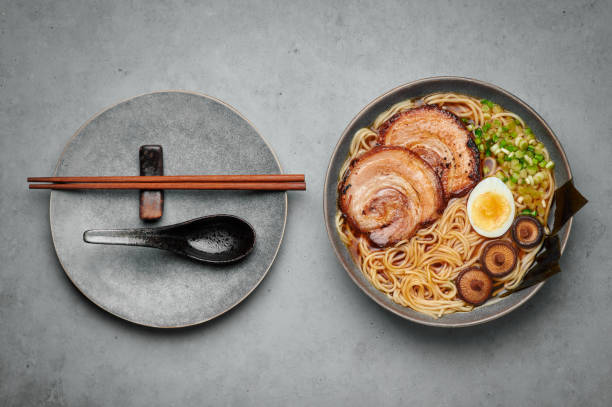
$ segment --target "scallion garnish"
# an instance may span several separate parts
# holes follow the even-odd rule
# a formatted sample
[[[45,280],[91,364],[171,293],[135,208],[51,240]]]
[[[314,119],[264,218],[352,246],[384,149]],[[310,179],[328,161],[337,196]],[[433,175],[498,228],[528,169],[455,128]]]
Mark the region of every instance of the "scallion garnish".
[[[482,104],[486,105],[490,108],[492,109],[494,107],[494,103],[486,99],[482,99],[481,102]]]

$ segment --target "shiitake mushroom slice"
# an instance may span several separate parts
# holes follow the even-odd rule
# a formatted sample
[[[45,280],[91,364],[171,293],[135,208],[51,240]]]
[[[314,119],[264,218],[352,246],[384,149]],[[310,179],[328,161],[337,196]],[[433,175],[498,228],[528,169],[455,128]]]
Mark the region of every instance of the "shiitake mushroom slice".
[[[521,215],[516,218],[512,226],[512,238],[519,247],[526,249],[532,248],[538,245],[542,240],[544,233],[544,229],[541,223],[534,217],[527,215]]]
[[[500,278],[506,276],[516,267],[518,256],[516,249],[509,241],[499,239],[488,242],[483,249],[480,260],[481,265],[486,273],[495,278]]]
[[[491,295],[493,287],[492,279],[478,267],[470,267],[460,272],[455,281],[455,284],[457,288],[458,296],[465,301],[473,305],[480,305],[486,301]]]

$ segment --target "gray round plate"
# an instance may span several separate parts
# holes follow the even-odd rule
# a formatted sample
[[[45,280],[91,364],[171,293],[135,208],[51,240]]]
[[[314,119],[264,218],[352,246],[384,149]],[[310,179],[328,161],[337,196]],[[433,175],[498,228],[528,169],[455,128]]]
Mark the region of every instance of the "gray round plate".
[[[436,319],[395,303],[382,293],[373,287],[354,262],[350,254],[336,232],[334,219],[337,208],[337,182],[340,169],[347,157],[352,137],[357,130],[371,124],[378,115],[399,101],[424,96],[437,92],[455,92],[492,100],[507,109],[519,115],[530,126],[537,138],[545,144],[552,158],[556,162],[555,173],[557,185],[561,185],[571,178],[571,170],[562,147],[552,130],[540,116],[522,100],[497,86],[473,79],[457,77],[436,77],[419,80],[400,86],[380,96],[365,107],[349,124],[342,134],[331,157],[327,172],[324,190],[324,215],[329,238],[337,256],[352,279],[367,295],[384,308],[402,317],[422,324],[440,327],[462,327],[488,322],[512,311],[524,303],[540,289],[544,282],[499,300],[493,300],[469,312],[455,313]],[[565,248],[571,228],[572,218],[559,233],[562,253]]]
[[[58,257],[68,277],[83,294],[100,307],[119,317],[141,325],[169,328],[188,326],[204,322],[224,313],[239,303],[257,287],[274,261],[284,233],[287,210],[287,197],[285,192],[234,191],[165,191],[164,218],[152,224],[139,220],[139,191],[93,191],[52,191],[50,198],[50,221],[53,240]],[[164,170],[166,175],[193,174],[281,174],[280,165],[271,148],[250,123],[233,108],[220,101],[205,95],[178,91],[165,91],[139,96],[119,103],[94,116],[81,127],[67,144],[55,171],[55,176],[139,175],[138,149],[142,144],[161,144],[164,152]],[[253,252],[242,261],[228,266],[206,265],[159,250],[137,247],[93,245],[84,242],[82,236],[86,229],[125,228],[166,225],[217,213],[232,214],[242,217],[255,228],[257,239]]]

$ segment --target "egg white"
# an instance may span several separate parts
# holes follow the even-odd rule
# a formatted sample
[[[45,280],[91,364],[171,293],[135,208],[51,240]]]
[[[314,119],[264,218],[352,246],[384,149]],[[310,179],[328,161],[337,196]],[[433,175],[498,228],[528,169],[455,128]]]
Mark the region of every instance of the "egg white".
[[[475,188],[471,192],[467,204],[467,212],[470,223],[476,232],[484,237],[493,238],[501,236],[510,228],[515,216],[515,205],[513,196],[511,191],[498,177],[487,177],[477,184]],[[472,217],[474,203],[477,197],[487,192],[493,192],[503,197],[507,202],[510,208],[510,213],[504,223],[494,230],[484,230],[474,223]]]

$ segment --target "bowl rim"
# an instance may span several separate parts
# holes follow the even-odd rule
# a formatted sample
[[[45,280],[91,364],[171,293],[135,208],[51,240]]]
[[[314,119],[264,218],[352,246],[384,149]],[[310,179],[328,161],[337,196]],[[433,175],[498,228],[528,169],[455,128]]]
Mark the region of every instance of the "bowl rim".
[[[371,299],[386,310],[405,319],[424,325],[436,327],[451,328],[467,327],[481,324],[495,320],[513,311],[528,301],[539,291],[546,281],[541,282],[529,288],[530,292],[516,303],[494,314],[468,322],[444,322],[439,319],[420,319],[403,313],[376,297],[363,282],[359,280],[350,270],[356,264],[348,264],[340,253],[340,249],[334,240],[335,225],[331,225],[327,215],[330,203],[327,194],[330,183],[337,183],[331,172],[332,166],[340,148],[346,138],[353,135],[348,132],[358,120],[373,106],[388,96],[407,89],[432,82],[438,82],[442,81],[453,82],[462,81],[480,86],[502,94],[511,99],[531,114],[546,130],[550,135],[561,156],[569,180],[573,179],[571,169],[565,152],[555,133],[545,120],[532,108],[520,98],[496,85],[473,78],[457,76],[433,76],[412,81],[395,87],[372,100],[356,114],[343,131],[331,154],[326,172],[323,190],[323,213],[328,237],[338,259],[347,273],[356,285]],[[561,239],[561,255],[564,251],[571,231],[573,220],[573,216],[567,223]],[[423,318],[428,317],[422,313]]]

